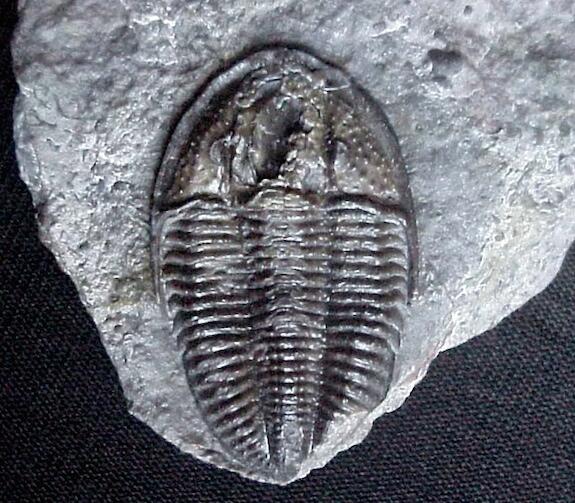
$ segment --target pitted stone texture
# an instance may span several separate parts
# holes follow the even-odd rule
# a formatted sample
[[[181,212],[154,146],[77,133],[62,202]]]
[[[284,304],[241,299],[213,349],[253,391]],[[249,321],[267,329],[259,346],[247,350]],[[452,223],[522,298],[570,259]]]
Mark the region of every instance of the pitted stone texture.
[[[384,107],[398,136],[408,168],[418,224],[421,255],[419,290],[410,310],[390,389],[385,401],[357,427],[343,428],[295,477],[327,463],[337,452],[361,441],[375,418],[400,406],[437,353],[485,331],[545,287],[554,276],[575,233],[575,61],[575,7],[570,0],[552,2],[474,2],[424,0],[416,2],[361,0],[355,2],[287,0],[248,2],[161,0],[154,2],[130,0],[108,4],[97,0],[22,0],[19,27],[12,46],[21,93],[17,103],[16,130],[20,166],[38,207],[42,236],[75,281],[102,334],[104,343],[115,364],[134,414],[184,450],[217,464],[222,464],[205,438],[186,384],[180,356],[162,318],[154,293],[149,251],[149,204],[155,174],[177,114],[214,71],[250,47],[275,41],[303,46],[345,68]]]

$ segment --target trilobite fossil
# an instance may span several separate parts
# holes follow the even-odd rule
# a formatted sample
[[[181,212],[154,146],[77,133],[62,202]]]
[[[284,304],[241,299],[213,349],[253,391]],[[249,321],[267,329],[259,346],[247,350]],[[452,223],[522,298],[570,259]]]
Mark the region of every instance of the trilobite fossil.
[[[342,71],[300,50],[276,48],[255,52],[223,72],[206,85],[183,116],[170,141],[156,181],[152,211],[153,251],[158,295],[180,345],[189,387],[203,420],[227,466],[259,480],[284,483],[294,479],[307,460],[342,422],[358,421],[384,400],[391,380],[416,264],[415,226],[407,178],[395,137],[381,109]]]

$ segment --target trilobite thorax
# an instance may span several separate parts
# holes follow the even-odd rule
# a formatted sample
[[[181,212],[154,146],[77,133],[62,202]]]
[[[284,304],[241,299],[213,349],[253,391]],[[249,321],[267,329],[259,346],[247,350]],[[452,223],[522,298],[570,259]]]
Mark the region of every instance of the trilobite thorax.
[[[384,400],[391,380],[413,273],[415,252],[415,232],[407,180],[397,143],[382,112],[344,73],[300,51],[281,48],[254,53],[218,76],[205,87],[185,114],[171,139],[157,180],[153,208],[154,257],[159,298],[173,324],[173,336],[178,338],[191,392],[204,421],[225,456],[257,478],[281,482],[290,481],[339,420],[365,415]]]

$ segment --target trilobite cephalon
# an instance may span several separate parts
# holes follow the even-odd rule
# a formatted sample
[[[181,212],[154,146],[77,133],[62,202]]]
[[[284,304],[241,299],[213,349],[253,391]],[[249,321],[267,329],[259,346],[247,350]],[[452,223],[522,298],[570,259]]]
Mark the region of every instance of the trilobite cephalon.
[[[341,71],[306,53],[292,49],[278,48],[256,52],[217,76],[203,90],[183,116],[170,141],[156,182],[153,205],[154,260],[158,293],[180,343],[189,386],[204,421],[224,456],[250,477],[280,483],[290,482],[340,419],[363,417],[384,400],[391,380],[415,263],[415,230],[407,179],[398,144],[380,108]]]

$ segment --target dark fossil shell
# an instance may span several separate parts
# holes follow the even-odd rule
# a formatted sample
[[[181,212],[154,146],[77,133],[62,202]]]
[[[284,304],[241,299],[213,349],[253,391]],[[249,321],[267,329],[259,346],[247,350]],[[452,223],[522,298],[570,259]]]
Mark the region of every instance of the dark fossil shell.
[[[173,334],[180,342],[189,386],[206,425],[225,456],[253,477],[279,482],[291,481],[338,420],[364,416],[386,398],[401,337],[404,313],[412,285],[416,260],[415,228],[406,174],[394,135],[381,110],[343,72],[301,51],[277,47],[253,54],[210,81],[181,120],[171,140],[157,178],[153,204],[154,261],[159,299],[173,323]]]

